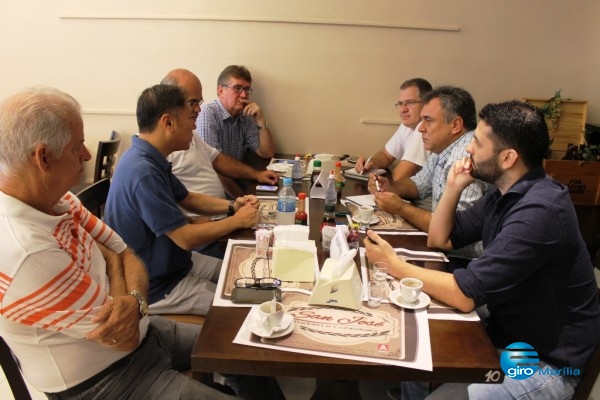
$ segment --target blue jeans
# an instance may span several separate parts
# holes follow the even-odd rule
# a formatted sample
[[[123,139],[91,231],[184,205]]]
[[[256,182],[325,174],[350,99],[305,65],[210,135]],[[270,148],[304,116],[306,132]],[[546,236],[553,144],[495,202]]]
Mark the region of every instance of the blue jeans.
[[[444,400],[448,399],[457,400],[486,400],[490,399],[507,400],[512,399],[517,400],[557,400],[570,399],[580,379],[547,374],[536,374],[526,379],[516,380],[505,376],[503,384],[480,384],[458,383],[447,383],[442,385],[429,395],[429,384],[420,382],[401,382],[402,400]],[[553,367],[540,361],[540,368]]]

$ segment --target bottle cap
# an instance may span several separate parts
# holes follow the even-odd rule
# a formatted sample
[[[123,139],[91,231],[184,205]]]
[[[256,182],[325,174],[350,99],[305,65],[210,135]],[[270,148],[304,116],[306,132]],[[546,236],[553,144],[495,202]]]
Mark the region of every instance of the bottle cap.
[[[300,160],[300,155],[298,154],[296,154],[294,159],[296,160]]]
[[[331,170],[329,174],[329,179],[335,179],[335,171],[333,170]]]
[[[342,164],[341,161],[337,161],[335,164],[336,167],[341,167]]]
[[[292,185],[293,181],[292,178],[288,177],[284,177],[283,182],[284,185]]]
[[[306,193],[302,192],[301,191],[298,195],[298,199],[301,200],[305,200],[306,198]]]
[[[313,168],[316,167],[321,167],[322,163],[321,165],[321,160],[314,160],[313,163]]]

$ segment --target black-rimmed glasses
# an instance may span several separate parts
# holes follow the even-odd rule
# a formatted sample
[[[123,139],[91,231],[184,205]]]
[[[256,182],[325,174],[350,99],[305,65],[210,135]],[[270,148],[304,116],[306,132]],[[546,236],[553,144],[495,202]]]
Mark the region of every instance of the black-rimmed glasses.
[[[409,100],[402,102],[403,101],[399,101],[394,104],[396,106],[394,107],[400,108],[404,106],[405,105],[408,107],[414,106],[414,105],[423,102],[420,100]]]
[[[223,87],[229,88],[233,90],[236,94],[238,94],[242,92],[242,89],[246,94],[250,95],[253,91],[254,90],[250,87],[244,87],[240,85],[232,85],[234,86],[228,85],[220,85]]]
[[[279,279],[270,277],[255,278],[251,277],[242,277],[235,280],[235,287],[240,288],[244,288],[269,289],[276,289],[281,285],[281,281]]]

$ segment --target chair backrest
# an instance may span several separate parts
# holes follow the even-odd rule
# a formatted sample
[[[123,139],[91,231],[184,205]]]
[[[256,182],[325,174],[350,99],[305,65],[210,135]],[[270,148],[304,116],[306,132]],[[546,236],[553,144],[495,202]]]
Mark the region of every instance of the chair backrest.
[[[597,378],[600,372],[600,345],[595,350],[588,363],[585,371],[580,382],[576,388],[571,400],[588,400]]]
[[[116,160],[116,154],[119,148],[121,140],[120,134],[116,131],[112,131],[111,136],[111,140],[107,141],[99,141],[96,157],[96,162],[94,174],[94,182],[97,182],[102,179],[112,177],[114,167]]]
[[[110,187],[110,178],[105,178],[89,186],[78,193],[76,195],[87,209],[98,218],[103,218],[104,205],[105,205]]]
[[[21,373],[19,366],[10,349],[2,337],[0,337],[0,365],[7,379],[13,395],[15,399],[31,400],[31,396]]]

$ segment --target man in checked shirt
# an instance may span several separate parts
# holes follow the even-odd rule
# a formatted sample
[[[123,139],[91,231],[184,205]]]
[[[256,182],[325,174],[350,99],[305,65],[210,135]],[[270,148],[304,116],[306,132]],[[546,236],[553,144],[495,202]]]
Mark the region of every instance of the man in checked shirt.
[[[466,148],[471,141],[476,127],[476,110],[474,100],[468,92],[460,88],[449,86],[441,86],[426,95],[421,113],[422,122],[417,129],[421,132],[425,148],[431,152],[426,164],[417,174],[409,178],[393,181],[371,174],[369,181],[369,191],[374,194],[376,205],[383,210],[401,217],[420,230],[428,232],[431,219],[431,211],[435,209],[444,191],[448,172],[454,162],[467,156]],[[448,255],[451,261],[450,269],[465,266],[469,260],[479,257],[482,253],[481,242],[458,249],[450,251]],[[467,208],[484,194],[489,185],[477,179],[463,191],[458,206],[459,211]],[[419,208],[404,200],[414,200],[423,199],[432,196],[432,210]]]

